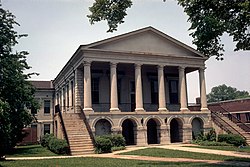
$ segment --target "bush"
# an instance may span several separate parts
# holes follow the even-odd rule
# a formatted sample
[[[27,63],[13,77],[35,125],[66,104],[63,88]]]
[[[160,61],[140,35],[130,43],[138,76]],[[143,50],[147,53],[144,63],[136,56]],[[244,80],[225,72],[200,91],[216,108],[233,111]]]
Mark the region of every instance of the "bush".
[[[114,151],[121,150],[125,149],[125,140],[123,136],[119,134],[114,134],[116,135],[108,135],[98,136],[95,138],[96,142],[96,152],[99,153],[106,153]]]
[[[50,150],[55,153],[58,154],[67,154],[69,151],[69,147],[66,141],[67,140],[59,139],[58,139],[54,137],[50,139],[49,142],[49,148],[48,146],[49,150]]]
[[[43,147],[47,147],[48,149],[49,145],[49,141],[53,138],[55,138],[53,134],[45,134],[41,139],[41,144]]]
[[[110,139],[106,137],[98,136],[95,138],[96,145],[94,146],[96,147],[95,150],[96,153],[108,153],[112,152],[111,147],[112,149],[112,143]]]
[[[202,146],[232,146],[232,144],[229,144],[225,142],[221,142],[211,141],[197,141],[199,142],[195,142],[195,144],[198,144]]]
[[[202,131],[198,136],[197,136],[195,141],[196,143],[202,141],[216,141],[216,133],[214,129],[211,129],[208,133],[204,134],[203,133]]]
[[[219,134],[218,137],[218,142],[225,142],[231,144],[233,144],[235,146],[246,145],[246,140],[240,136],[235,134]]]

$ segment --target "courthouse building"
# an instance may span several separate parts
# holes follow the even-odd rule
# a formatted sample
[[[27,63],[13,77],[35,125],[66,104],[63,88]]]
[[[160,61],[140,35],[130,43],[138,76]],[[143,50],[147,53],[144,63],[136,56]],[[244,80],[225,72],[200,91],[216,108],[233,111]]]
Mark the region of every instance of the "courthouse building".
[[[56,116],[54,122],[54,133],[59,137],[66,136],[70,141],[77,134],[88,130],[87,134],[100,135],[112,133],[122,134],[125,138],[128,145],[167,144],[177,142],[189,143],[193,137],[202,131],[205,132],[211,129],[211,114],[207,107],[206,94],[206,87],[204,74],[206,57],[202,54],[192,48],[161,32],[151,27],[147,27],[135,31],[79,47],[54,80],[53,84],[55,91],[55,105],[59,105],[62,113],[62,120]],[[201,107],[197,110],[190,110],[188,105],[187,94],[186,74],[197,71],[200,87],[196,87],[200,91]],[[73,119],[84,119],[80,116],[81,108],[84,113],[86,121],[88,126],[83,128]],[[71,121],[75,125],[68,125]],[[64,121],[64,127],[61,126]]]

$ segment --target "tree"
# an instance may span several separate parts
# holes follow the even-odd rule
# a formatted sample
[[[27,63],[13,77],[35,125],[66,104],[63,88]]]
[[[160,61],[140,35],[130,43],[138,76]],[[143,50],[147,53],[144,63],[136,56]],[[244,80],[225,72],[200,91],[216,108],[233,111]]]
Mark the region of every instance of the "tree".
[[[17,40],[26,35],[18,35],[14,28],[14,27],[19,25],[15,20],[15,16],[7,10],[4,10],[0,3],[0,157],[2,157],[5,153],[16,145],[16,143],[21,141],[24,136],[22,129],[31,123],[32,118],[28,111],[32,107],[38,108],[38,104],[34,98],[34,93],[35,89],[27,79],[33,74],[24,74],[24,70],[31,68],[26,62],[26,55],[28,54],[26,51],[16,52],[13,51],[13,47],[19,42]]]
[[[193,43],[197,46],[197,50],[204,54],[206,57],[215,56],[217,60],[223,60],[224,45],[222,44],[220,39],[223,34],[226,33],[233,38],[233,41],[236,42],[236,46],[235,51],[240,50],[250,50],[250,0],[194,0],[177,0],[178,4],[184,8],[185,13],[189,16],[188,20],[191,24],[191,27],[188,29],[193,33],[189,34],[193,37]],[[90,20],[90,23],[93,24],[102,20],[106,20],[109,27],[108,32],[112,32],[117,30],[118,24],[124,23],[123,18],[127,15],[126,10],[132,6],[132,0],[96,0],[93,4],[89,9],[91,14],[87,16]]]
[[[249,92],[245,91],[240,91],[235,88],[231,87],[232,86],[227,86],[224,84],[212,88],[211,92],[207,95],[207,101],[210,102],[216,102],[228,100],[238,99],[242,98],[246,98],[250,97]]]

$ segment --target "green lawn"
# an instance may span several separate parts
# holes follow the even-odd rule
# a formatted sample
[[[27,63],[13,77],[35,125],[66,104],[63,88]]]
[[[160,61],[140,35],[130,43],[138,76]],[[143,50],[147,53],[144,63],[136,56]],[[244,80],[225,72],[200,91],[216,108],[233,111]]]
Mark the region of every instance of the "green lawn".
[[[45,148],[40,145],[30,145],[26,146],[18,146],[14,149],[12,153],[8,155],[5,156],[7,157],[30,157],[47,156],[56,156],[58,155],[54,153]]]
[[[240,148],[233,146],[205,146],[197,145],[195,146],[183,146],[186,147],[190,147],[201,148],[210,149],[221,150],[230,151],[243,152],[250,153],[250,148],[249,146],[243,147],[245,148]]]
[[[145,148],[147,149],[143,149],[129,152],[123,153],[121,154],[126,155],[137,155],[146,156],[159,157],[178,158],[186,158],[197,159],[210,160],[214,160],[231,161],[243,161],[250,162],[250,159],[246,158],[240,158],[228,156],[218,155],[213,154],[199,153],[183,151],[166,149],[158,148]]]
[[[71,158],[67,159],[61,159],[39,160],[32,160],[6,161],[0,162],[0,166],[3,167],[73,167],[71,166],[78,167],[128,167],[161,167],[166,166],[177,167],[222,167],[223,165],[208,164],[202,163],[194,163],[172,162],[154,162],[150,161],[128,160],[118,159],[102,158]]]

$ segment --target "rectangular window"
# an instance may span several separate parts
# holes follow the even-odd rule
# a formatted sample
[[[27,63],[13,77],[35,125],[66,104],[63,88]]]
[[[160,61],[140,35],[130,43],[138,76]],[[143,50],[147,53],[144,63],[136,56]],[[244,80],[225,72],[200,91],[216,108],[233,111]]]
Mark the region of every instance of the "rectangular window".
[[[71,81],[71,105],[73,108],[74,104],[74,83],[75,82]]]
[[[92,84],[91,82],[92,86],[92,103],[95,104],[99,104],[99,78],[92,78]]]
[[[154,104],[158,104],[158,84],[157,80],[153,80],[152,82],[151,80],[151,103]]]
[[[44,136],[46,134],[50,134],[50,124],[44,124]]]
[[[65,112],[66,109],[66,101],[65,97],[66,93],[65,92],[65,88],[63,88],[63,93],[62,91],[63,97],[63,104],[62,105]]]
[[[241,120],[241,116],[240,113],[236,113],[236,116],[238,120]]]
[[[66,86],[67,91],[67,95],[66,93],[67,99],[67,109],[69,106],[69,85]]]
[[[179,101],[178,100],[179,96],[178,98],[178,80],[169,80],[169,88],[170,102],[172,104],[178,104]]]
[[[31,109],[31,114],[37,114],[37,108],[36,110],[34,106],[32,106]]]
[[[50,112],[50,100],[44,100],[44,112],[45,114],[49,114]]]
[[[228,119],[231,120],[232,120],[232,115],[230,114],[228,114]]]
[[[250,113],[245,113],[247,123],[248,122],[250,121]]]

